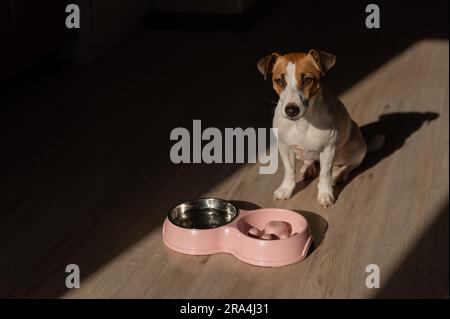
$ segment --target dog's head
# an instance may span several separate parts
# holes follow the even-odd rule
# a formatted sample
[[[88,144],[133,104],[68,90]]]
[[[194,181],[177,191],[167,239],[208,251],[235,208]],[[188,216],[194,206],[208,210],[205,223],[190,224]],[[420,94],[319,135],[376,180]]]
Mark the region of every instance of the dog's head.
[[[258,70],[264,75],[265,80],[268,74],[272,74],[272,80],[273,88],[279,96],[279,104],[281,108],[282,115],[287,118],[292,120],[296,120],[303,116],[307,109],[313,106],[316,95],[320,91],[321,79],[335,64],[336,58],[334,55],[318,50],[311,50],[307,53],[292,53],[284,55],[273,53],[265,57],[258,61],[257,66]]]

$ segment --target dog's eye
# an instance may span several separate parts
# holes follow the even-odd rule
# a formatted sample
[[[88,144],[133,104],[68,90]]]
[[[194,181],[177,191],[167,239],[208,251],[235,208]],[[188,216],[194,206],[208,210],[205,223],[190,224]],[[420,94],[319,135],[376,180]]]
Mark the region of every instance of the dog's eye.
[[[275,79],[275,81],[279,86],[284,87],[285,85],[285,80],[282,78],[279,78]]]
[[[302,83],[304,84],[308,84],[312,82],[313,80],[313,78],[309,76],[304,76],[302,79]]]

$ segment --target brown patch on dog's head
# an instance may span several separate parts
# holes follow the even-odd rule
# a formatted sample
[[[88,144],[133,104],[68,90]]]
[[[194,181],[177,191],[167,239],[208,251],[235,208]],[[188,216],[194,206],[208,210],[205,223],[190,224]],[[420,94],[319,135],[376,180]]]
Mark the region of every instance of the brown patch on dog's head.
[[[316,67],[321,73],[323,76],[327,72],[335,65],[336,61],[336,56],[333,55],[329,53],[323,51],[312,49],[308,52],[308,56],[312,57],[315,65]]]
[[[264,78],[265,81],[266,79],[268,74],[272,73],[273,68],[276,61],[280,54],[279,54],[275,52],[267,56],[266,56],[258,61],[257,66],[258,70],[263,74]]]
[[[306,98],[309,98],[317,92],[320,86],[320,80],[334,65],[336,61],[336,57],[332,54],[317,50],[312,49],[307,53],[292,53],[284,55],[273,53],[259,60],[257,65],[260,72],[264,75],[264,79],[266,79],[268,74],[272,74],[272,82],[274,90],[280,95],[286,85],[286,79],[287,67],[290,62],[296,65],[295,71],[298,90],[302,92]]]
[[[263,74],[265,80],[268,74],[272,74],[272,82],[273,88],[280,97],[281,107],[286,117],[294,120],[302,117],[308,108],[311,100],[320,90],[321,78],[334,66],[336,59],[334,55],[318,50],[311,50],[307,53],[293,53],[282,55],[274,53],[263,58],[257,64],[258,70]]]

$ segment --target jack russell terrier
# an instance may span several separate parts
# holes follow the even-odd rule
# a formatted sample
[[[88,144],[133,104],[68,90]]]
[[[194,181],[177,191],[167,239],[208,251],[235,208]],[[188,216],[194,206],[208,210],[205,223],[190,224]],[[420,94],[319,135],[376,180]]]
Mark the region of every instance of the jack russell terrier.
[[[345,182],[350,172],[360,164],[364,158],[367,150],[365,141],[358,126],[351,118],[342,102],[323,86],[321,79],[334,65],[337,58],[331,54],[317,50],[311,50],[307,53],[294,53],[283,55],[274,53],[261,59],[257,64],[258,69],[266,78],[268,74],[272,74],[272,80],[273,88],[279,96],[273,120],[273,127],[278,129],[278,139],[279,151],[284,167],[284,177],[282,183],[274,193],[274,199],[290,199],[296,184],[295,177],[295,157],[304,161],[300,171],[300,180],[317,175],[315,161],[320,161],[320,167],[317,202],[325,208],[334,203],[333,186],[339,182]]]

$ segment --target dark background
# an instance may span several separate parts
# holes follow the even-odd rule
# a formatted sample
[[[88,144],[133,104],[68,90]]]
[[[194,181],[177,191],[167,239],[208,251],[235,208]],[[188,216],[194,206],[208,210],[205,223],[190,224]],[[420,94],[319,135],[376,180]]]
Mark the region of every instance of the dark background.
[[[65,2],[56,0],[34,1],[10,0],[0,2],[0,141],[1,145],[0,172],[0,251],[4,252],[0,266],[0,297],[40,296],[58,297],[64,288],[52,284],[58,269],[62,269],[68,247],[83,245],[83,236],[87,233],[99,242],[90,255],[80,256],[85,273],[91,272],[160,222],[159,218],[151,225],[129,224],[139,216],[109,216],[122,221],[101,238],[95,238],[95,230],[103,220],[93,211],[82,210],[93,198],[100,199],[104,209],[113,206],[134,195],[127,193],[127,184],[141,185],[151,181],[166,182],[167,171],[173,179],[183,169],[193,178],[207,178],[209,188],[238,166],[176,167],[169,160],[169,133],[176,126],[190,127],[194,118],[201,118],[204,126],[229,127],[270,127],[275,96],[255,68],[258,59],[274,51],[282,53],[318,48],[338,55],[338,64],[326,79],[334,92],[339,94],[415,42],[427,38],[448,39],[448,1],[375,1],[381,7],[381,30],[364,28],[366,1],[259,1],[240,13],[160,11],[152,1],[81,1],[82,22],[81,31],[65,29]],[[100,182],[90,177],[108,165],[125,149],[135,147],[140,144],[140,152],[130,154],[129,167],[110,173]],[[40,218],[40,211],[51,206],[54,201],[67,208],[64,212],[56,211],[46,220]],[[49,289],[36,295],[32,289],[47,282]],[[111,243],[115,233],[123,233],[126,240]],[[35,257],[27,258],[30,242],[35,249]],[[185,199],[198,194],[186,190]],[[443,211],[442,218],[448,223],[448,216]],[[83,15],[88,5],[90,14]],[[161,200],[150,196],[149,201]],[[174,203],[166,203],[167,209]]]

